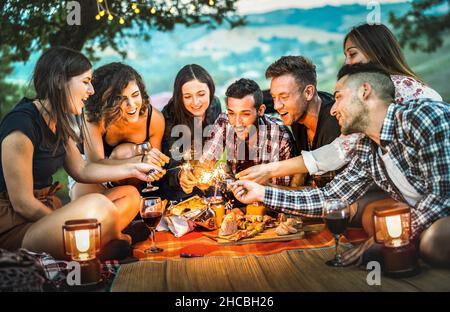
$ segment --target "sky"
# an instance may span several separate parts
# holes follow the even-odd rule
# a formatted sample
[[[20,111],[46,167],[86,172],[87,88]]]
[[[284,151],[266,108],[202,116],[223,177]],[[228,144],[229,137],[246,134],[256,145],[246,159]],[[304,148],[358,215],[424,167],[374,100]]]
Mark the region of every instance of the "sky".
[[[377,1],[373,0],[239,0],[237,4],[238,12],[241,14],[262,13],[270,11],[279,9],[296,8],[306,8],[321,7],[325,5],[333,5],[337,6],[347,4],[352,4],[359,3],[357,4],[382,3],[391,3],[406,2],[406,0],[381,0]]]

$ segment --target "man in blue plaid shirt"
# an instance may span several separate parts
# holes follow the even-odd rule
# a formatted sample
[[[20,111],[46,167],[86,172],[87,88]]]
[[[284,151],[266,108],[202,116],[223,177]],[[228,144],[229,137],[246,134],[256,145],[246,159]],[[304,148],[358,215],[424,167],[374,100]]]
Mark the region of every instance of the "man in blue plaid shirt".
[[[414,100],[401,104],[394,104],[394,86],[386,73],[372,64],[359,64],[351,66],[346,65],[341,68],[336,85],[335,96],[336,102],[331,111],[337,118],[343,134],[362,132],[366,135],[357,145],[355,156],[345,170],[324,188],[298,191],[285,191],[270,187],[265,187],[251,181],[238,181],[231,187],[237,199],[245,203],[260,201],[273,210],[311,217],[319,217],[323,215],[322,207],[325,199],[338,198],[353,203],[364,194],[373,182],[391,195],[394,199],[408,204],[411,208],[412,240],[420,239],[420,250],[426,259],[438,264],[450,266],[450,105],[443,102],[435,102],[425,99]],[[358,248],[346,253],[343,258],[345,265],[354,261],[374,243],[372,238]]]

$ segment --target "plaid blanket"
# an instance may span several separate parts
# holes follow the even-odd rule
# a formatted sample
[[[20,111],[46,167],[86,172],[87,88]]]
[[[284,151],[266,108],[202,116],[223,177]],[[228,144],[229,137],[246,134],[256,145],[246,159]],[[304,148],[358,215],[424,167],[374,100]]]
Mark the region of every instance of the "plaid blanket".
[[[48,282],[52,287],[55,291],[71,289],[67,285],[67,276],[69,272],[67,267],[68,261],[59,260],[54,258],[50,255],[46,253],[37,253],[29,251],[25,249],[20,249],[24,252],[35,259],[43,269]],[[103,281],[109,282],[113,280],[116,275],[119,268],[121,264],[121,262],[114,260],[109,260],[101,263],[101,273]]]

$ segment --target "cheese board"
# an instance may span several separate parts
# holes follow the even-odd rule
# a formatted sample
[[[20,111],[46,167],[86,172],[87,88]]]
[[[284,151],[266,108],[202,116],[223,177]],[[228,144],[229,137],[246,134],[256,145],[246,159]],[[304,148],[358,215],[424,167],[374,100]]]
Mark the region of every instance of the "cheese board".
[[[236,241],[226,238],[226,236],[220,236],[216,234],[208,233],[203,233],[203,235],[207,237],[216,241],[220,245],[239,245],[255,243],[275,242],[288,241],[299,239],[303,239],[306,234],[313,232],[321,232],[324,228],[324,224],[318,224],[316,225],[309,225],[305,226],[301,229],[299,229],[297,233],[285,235],[278,235],[276,232],[276,228],[271,228],[267,229],[253,237],[248,238],[244,238]]]

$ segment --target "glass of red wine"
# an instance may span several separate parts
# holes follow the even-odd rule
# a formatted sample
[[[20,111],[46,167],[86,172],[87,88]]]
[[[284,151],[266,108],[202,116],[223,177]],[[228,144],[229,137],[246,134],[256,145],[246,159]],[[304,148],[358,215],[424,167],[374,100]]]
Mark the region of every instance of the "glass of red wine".
[[[341,256],[338,250],[339,246],[339,240],[342,233],[346,230],[349,220],[350,213],[348,204],[346,201],[339,199],[330,199],[324,201],[324,217],[325,223],[328,228],[333,235],[335,239],[335,258],[326,262],[327,265],[337,267],[343,267]]]
[[[151,142],[143,142],[145,143],[138,144],[138,149],[145,155],[146,155],[151,151],[152,147],[150,143]],[[152,183],[151,182],[147,182],[147,184],[146,188],[142,189],[142,191],[140,191],[145,193],[155,191],[159,189],[159,187],[157,186],[152,185]],[[155,169],[151,169],[148,173],[149,174],[155,173],[156,171]]]
[[[164,205],[163,205],[160,197],[142,197],[141,200],[140,214],[144,222],[151,231],[150,235],[152,244],[149,249],[144,250],[145,253],[158,253],[164,250],[156,246],[156,237],[155,239],[156,232],[156,228],[160,221],[163,215],[164,211]]]

